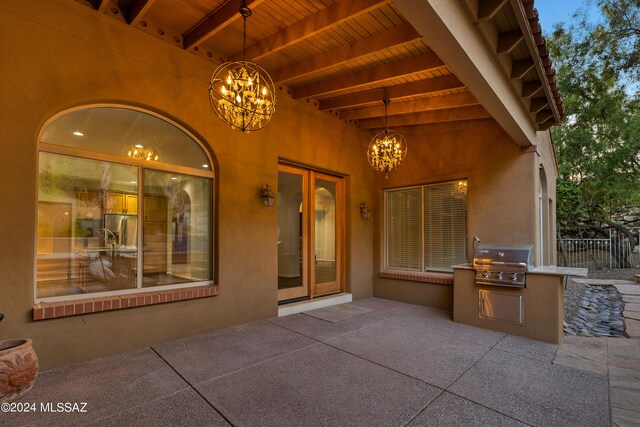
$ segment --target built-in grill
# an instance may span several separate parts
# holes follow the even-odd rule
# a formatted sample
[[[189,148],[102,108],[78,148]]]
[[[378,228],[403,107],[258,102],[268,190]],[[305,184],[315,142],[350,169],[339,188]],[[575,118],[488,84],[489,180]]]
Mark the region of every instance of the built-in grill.
[[[526,277],[525,273],[533,267],[533,245],[502,245],[488,244],[480,246],[475,250],[473,264],[476,271],[476,285],[487,285],[522,288],[526,287]]]

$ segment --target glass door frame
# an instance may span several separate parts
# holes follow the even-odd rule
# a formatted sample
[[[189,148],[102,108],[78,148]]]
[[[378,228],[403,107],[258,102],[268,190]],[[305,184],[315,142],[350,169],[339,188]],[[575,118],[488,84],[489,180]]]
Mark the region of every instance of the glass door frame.
[[[278,164],[278,172],[282,172],[291,174],[301,176],[302,180],[302,228],[301,232],[302,238],[302,253],[301,272],[302,286],[277,290],[278,294],[278,301],[281,301],[305,297],[309,295],[309,283],[308,264],[306,261],[308,257],[309,239],[309,222],[308,218],[309,204],[309,199],[307,195],[309,191],[309,186],[308,171],[295,167],[282,164]],[[279,209],[280,201],[278,196],[278,209]]]
[[[278,171],[297,175],[302,177],[302,269],[302,286],[287,289],[277,290],[279,302],[307,297],[311,299],[315,297],[344,291],[345,219],[345,177],[318,171],[301,166],[284,163],[278,163]],[[316,283],[315,276],[316,272],[315,263],[315,189],[317,180],[321,180],[336,183],[336,223],[335,227],[336,231],[336,279],[330,282]]]
[[[310,170],[310,177],[311,184],[309,193],[310,205],[314,207],[313,214],[308,214],[315,218],[316,194],[316,181],[321,180],[335,183],[336,187],[335,210],[336,208],[335,229],[335,237],[336,279],[330,282],[316,283],[316,269],[315,256],[313,260],[309,259],[310,297],[339,292],[343,291],[343,266],[344,242],[344,219],[345,215],[344,192],[344,178]],[[309,243],[315,255],[315,220],[314,226],[310,228],[310,236]]]

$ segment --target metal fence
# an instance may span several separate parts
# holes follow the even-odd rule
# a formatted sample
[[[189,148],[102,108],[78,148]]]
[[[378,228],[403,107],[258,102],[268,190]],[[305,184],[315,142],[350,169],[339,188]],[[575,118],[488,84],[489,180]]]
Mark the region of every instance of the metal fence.
[[[635,268],[640,265],[640,245],[636,245],[633,249],[626,234],[618,232],[615,228],[608,230],[609,238],[586,239],[564,238],[558,241],[558,265],[569,267],[579,267],[593,269]],[[640,241],[640,228],[632,228],[631,231],[636,238],[636,242]]]

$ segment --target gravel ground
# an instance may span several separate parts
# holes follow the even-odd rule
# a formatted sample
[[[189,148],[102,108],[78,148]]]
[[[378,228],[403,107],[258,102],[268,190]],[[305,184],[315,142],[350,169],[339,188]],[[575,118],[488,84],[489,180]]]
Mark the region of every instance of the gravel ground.
[[[569,278],[565,292],[565,320],[572,319],[576,314],[586,291],[587,287],[584,285],[579,284],[570,279]],[[632,269],[605,269],[601,270],[591,269],[588,272],[588,277],[595,279],[606,279],[633,280],[634,274],[640,274],[640,268],[636,268]]]

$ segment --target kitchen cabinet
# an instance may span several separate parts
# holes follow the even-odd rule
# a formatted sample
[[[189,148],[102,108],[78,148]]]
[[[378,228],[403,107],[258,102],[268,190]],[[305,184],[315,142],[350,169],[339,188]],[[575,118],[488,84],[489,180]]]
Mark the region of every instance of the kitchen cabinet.
[[[167,271],[168,228],[167,219],[167,211],[168,207],[167,198],[158,196],[145,196],[144,201],[144,237],[144,273],[163,273]]]
[[[138,200],[137,195],[114,193],[108,192],[110,193],[105,193],[105,213],[120,214],[137,215],[137,204]]]

